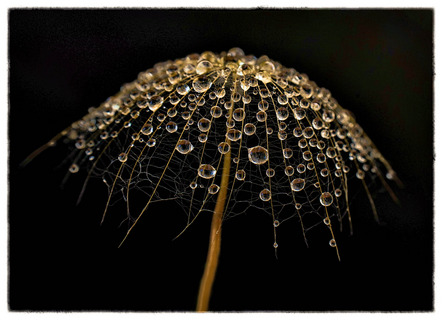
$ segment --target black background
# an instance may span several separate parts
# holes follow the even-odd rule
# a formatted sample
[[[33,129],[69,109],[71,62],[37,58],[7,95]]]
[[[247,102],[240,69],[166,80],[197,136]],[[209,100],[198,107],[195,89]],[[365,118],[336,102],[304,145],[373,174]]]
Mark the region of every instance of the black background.
[[[401,202],[399,207],[384,192],[375,198],[382,222],[381,226],[374,222],[368,202],[362,194],[352,201],[355,234],[350,237],[347,231],[339,235],[342,262],[338,262],[334,252],[320,234],[313,233],[310,248],[305,247],[295,221],[279,227],[278,260],[274,255],[272,230],[264,213],[251,212],[227,221],[224,226],[221,258],[211,302],[211,311],[272,310],[374,310],[387,311],[432,310],[433,306],[433,117],[433,12],[429,10],[83,10],[10,10],[9,15],[9,167],[9,306],[11,310],[70,310],[162,311],[193,310],[206,255],[210,221],[208,216],[201,217],[181,238],[171,241],[185,225],[186,216],[172,203],[153,206],[140,222],[122,248],[117,248],[126,229],[117,225],[121,221],[117,204],[101,227],[100,222],[107,193],[101,183],[91,184],[82,203],[75,205],[82,182],[81,175],[71,179],[62,190],[60,184],[67,166],[56,169],[66,155],[63,147],[48,150],[23,169],[18,165],[27,155],[75,120],[119,90],[121,84],[134,80],[139,72],[152,67],[154,63],[209,50],[219,52],[238,46],[248,54],[266,55],[309,76],[321,86],[328,88],[341,105],[355,113],[359,122],[394,168],[406,187],[396,190]]]

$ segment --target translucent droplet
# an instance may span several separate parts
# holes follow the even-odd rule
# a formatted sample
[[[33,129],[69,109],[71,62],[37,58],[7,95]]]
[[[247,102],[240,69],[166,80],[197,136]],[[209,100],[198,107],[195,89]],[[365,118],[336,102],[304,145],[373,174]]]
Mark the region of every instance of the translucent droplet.
[[[329,123],[334,121],[335,117],[335,115],[334,111],[327,109],[329,110],[324,110],[323,115],[322,113],[322,118],[325,122]]]
[[[307,127],[305,128],[304,128],[303,132],[303,136],[308,139],[312,138],[314,134],[314,131],[312,127]]]
[[[279,246],[277,242],[274,242],[273,246],[275,249],[279,247],[277,246]]]
[[[260,111],[266,111],[268,109],[269,105],[269,104],[266,100],[262,100],[258,103],[258,107]]]
[[[330,225],[330,220],[328,217],[323,219],[323,223],[328,226]]]
[[[259,196],[262,201],[269,201],[271,198],[271,194],[270,190],[266,189],[264,189],[260,192]]]
[[[310,151],[307,151],[303,152],[303,159],[307,161],[310,161],[312,158],[312,153]]]
[[[274,228],[275,227],[278,227],[280,224],[281,223],[277,220],[276,219],[273,223]]]
[[[271,168],[270,168],[266,170],[266,173],[267,177],[273,177],[275,174],[275,170]]]
[[[260,165],[265,163],[268,159],[268,151],[264,147],[258,146],[254,146],[256,147],[250,148],[248,150],[248,157],[249,159],[252,163]]]
[[[336,247],[336,240],[335,239],[331,239],[329,242],[330,247]]]
[[[279,130],[278,132],[278,136],[279,140],[283,141],[284,140],[287,138],[287,134],[286,131],[282,130]]]
[[[199,93],[202,93],[207,91],[211,87],[212,83],[212,82],[208,77],[202,76],[198,78],[197,78],[192,82],[192,86],[195,91]]]
[[[296,209],[299,210],[302,208],[302,204],[300,203],[296,203],[295,206]]]
[[[207,140],[208,139],[207,134],[203,133],[201,133],[198,137],[198,141],[202,143],[205,143]]]
[[[356,177],[359,179],[364,179],[365,175],[365,172],[360,169],[359,169],[356,174]]]
[[[322,120],[318,117],[314,119],[313,118],[312,124],[313,128],[317,130],[318,130],[322,129],[324,125]]]
[[[246,175],[245,171],[243,170],[238,170],[235,175],[236,179],[242,181],[245,179]]]
[[[213,65],[210,61],[206,60],[201,60],[196,66],[196,73],[200,75],[201,74],[205,73],[211,69],[212,67],[213,69]]]
[[[294,115],[297,120],[301,120],[305,118],[306,113],[304,109],[300,107],[296,107],[294,111]]]
[[[324,163],[326,161],[326,157],[324,153],[320,152],[322,153],[318,153],[316,157],[316,158],[319,163]]]
[[[226,142],[221,142],[218,146],[218,150],[221,154],[225,154],[229,152],[230,150],[230,145]]]
[[[127,160],[127,155],[126,153],[122,153],[118,156],[118,160],[121,162],[126,162]]]
[[[305,185],[305,180],[301,178],[295,178],[291,183],[291,189],[296,192],[298,192],[304,189]]]
[[[73,173],[77,173],[79,170],[79,166],[76,164],[72,164],[69,169],[70,172]]]
[[[320,173],[322,177],[325,177],[329,175],[329,170],[326,168],[322,168],[324,169],[321,169]]]
[[[194,147],[193,146],[191,142],[187,140],[183,139],[181,140],[179,140],[177,144],[176,149],[179,153],[183,154],[187,154],[192,151]]]
[[[203,118],[198,121],[198,127],[201,132],[205,132],[209,131],[211,126],[211,122],[210,120],[206,118]]]
[[[166,125],[166,129],[169,133],[173,133],[177,131],[178,127],[176,123],[171,121],[172,122],[167,123]]]
[[[276,112],[277,118],[278,120],[283,121],[287,119],[289,115],[287,108],[283,107],[279,108],[278,108]]]
[[[337,198],[341,196],[342,194],[342,193],[341,189],[336,189],[334,193],[335,193],[335,195]]]
[[[288,176],[292,176],[294,173],[294,168],[291,166],[287,166],[285,169],[285,174]]]
[[[198,175],[203,178],[206,179],[208,179],[213,178],[216,174],[216,170],[212,165],[206,164],[201,164],[198,170]]]
[[[293,129],[293,135],[296,137],[301,137],[302,135],[302,128],[300,127],[295,127],[297,128]]]
[[[233,111],[233,117],[235,121],[243,121],[245,117],[245,112],[243,108],[238,108]]]
[[[215,194],[219,191],[220,187],[218,185],[214,184],[213,184],[209,186],[208,191],[211,194]]]
[[[160,108],[162,106],[163,102],[163,97],[161,96],[155,95],[151,97],[148,103],[149,109],[154,112]]]
[[[211,112],[212,117],[217,118],[221,117],[222,115],[222,109],[218,106],[213,106],[211,109],[210,114]]]
[[[231,128],[233,129],[229,129],[226,134],[227,139],[231,140],[232,141],[236,141],[240,139],[242,135],[241,131]]]
[[[300,173],[304,173],[306,170],[306,166],[303,164],[299,164],[297,167],[297,172]]]
[[[177,114],[177,109],[174,107],[173,107],[169,109],[168,108],[167,115],[171,118],[175,117]]]
[[[198,185],[197,184],[195,181],[192,181],[189,186],[190,186],[191,189],[196,189]]]
[[[280,94],[282,95],[279,95],[277,99],[278,103],[282,105],[286,105],[288,103],[288,99],[287,96],[283,95],[285,94]]]
[[[190,87],[186,84],[181,84],[176,87],[176,91],[181,95],[185,95],[190,91]]]
[[[336,155],[336,150],[332,147],[328,147],[326,151],[326,155],[330,158],[332,158],[336,157],[337,153]]]
[[[148,147],[154,147],[156,144],[156,139],[152,138],[151,138],[146,142],[148,143],[146,143]]]
[[[256,128],[254,124],[250,123],[246,123],[248,124],[245,124],[244,129],[244,133],[249,136],[254,134],[256,132]]]
[[[331,205],[333,202],[333,197],[329,192],[325,192],[321,194],[320,199],[320,203],[324,206],[326,207]]]
[[[257,111],[256,117],[259,122],[263,122],[266,121],[267,117],[267,115],[265,111],[259,111],[258,113]]]

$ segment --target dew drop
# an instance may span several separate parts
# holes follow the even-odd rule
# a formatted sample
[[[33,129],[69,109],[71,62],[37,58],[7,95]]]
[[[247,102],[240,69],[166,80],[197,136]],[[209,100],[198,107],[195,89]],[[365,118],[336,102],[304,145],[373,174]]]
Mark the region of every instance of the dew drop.
[[[176,123],[172,121],[166,124],[166,129],[169,133],[173,133],[177,131],[178,127]]]
[[[189,186],[190,186],[191,189],[196,189],[198,185],[197,184],[195,181],[192,181]]]
[[[273,223],[274,228],[275,227],[278,227],[280,224],[281,223],[277,220],[276,219]]]
[[[270,190],[266,189],[264,189],[260,192],[259,196],[262,201],[269,201],[271,198],[271,194]]]
[[[208,139],[207,134],[203,133],[201,133],[198,137],[198,141],[202,143],[205,143],[207,140]]]
[[[123,163],[127,161],[127,155],[126,153],[122,153],[118,156],[118,160]]]
[[[273,177],[275,174],[275,170],[271,168],[270,168],[266,170],[266,176],[269,177]]]
[[[222,115],[222,109],[218,106],[213,106],[211,109],[210,114],[211,112],[212,117],[217,118],[221,117]]]
[[[301,178],[295,178],[291,183],[291,189],[296,192],[298,192],[304,189],[305,185],[305,180]]]
[[[187,154],[192,151],[194,147],[193,146],[191,142],[187,140],[183,139],[181,140],[179,140],[177,144],[176,149],[179,153],[183,154]]]
[[[251,123],[247,123],[246,125],[245,123],[244,129],[244,133],[249,136],[253,135],[256,131],[256,126]]]
[[[73,173],[77,173],[79,170],[79,166],[76,164],[72,164],[69,169],[70,172]]]
[[[329,242],[330,247],[336,247],[336,240],[335,239],[331,239]]]
[[[203,178],[205,179],[209,179],[214,177],[216,173],[216,172],[215,168],[211,165],[207,164],[201,164],[198,170],[198,175]]]
[[[219,191],[220,187],[218,185],[214,184],[213,184],[209,186],[208,191],[211,194],[215,194]]]
[[[235,121],[243,121],[245,117],[245,112],[243,108],[238,108],[233,111],[233,117]]]
[[[231,140],[232,141],[236,141],[240,139],[242,135],[241,131],[232,128],[228,130],[226,134],[227,139]]]
[[[203,118],[198,121],[198,127],[201,132],[205,132],[209,131],[211,126],[211,122],[210,120],[206,118]]]
[[[146,142],[148,143],[146,143],[148,147],[154,147],[156,144],[156,139],[152,138],[151,138]]]
[[[263,122],[266,121],[267,117],[267,115],[265,111],[259,111],[258,113],[257,111],[256,117],[259,122]]]
[[[256,147],[250,148],[248,150],[248,157],[251,162],[258,165],[264,164],[268,159],[268,151],[264,147],[258,146],[254,146]]]
[[[155,95],[151,97],[148,103],[149,109],[154,112],[159,109],[162,105],[164,100],[162,96]]]
[[[230,145],[226,142],[221,142],[218,146],[218,150],[221,154],[225,154],[229,152],[230,150]]]
[[[278,120],[283,121],[287,119],[289,115],[287,108],[283,107],[279,108],[278,108],[276,112],[277,118]]]
[[[201,60],[196,66],[196,73],[200,75],[207,72],[208,71],[212,68],[213,68],[213,64],[210,61],[206,60]]]
[[[212,83],[210,79],[207,77],[204,76],[197,78],[192,82],[192,86],[195,91],[199,93],[202,93],[207,91],[211,87]]]
[[[245,179],[246,175],[245,171],[243,170],[238,170],[235,175],[236,179],[242,181]]]
[[[320,198],[320,202],[323,206],[327,207],[331,205],[333,202],[333,197],[329,192],[325,192],[321,194]]]
[[[306,170],[306,166],[303,164],[299,164],[297,167],[297,172],[300,173],[304,173]]]
[[[288,176],[292,176],[294,173],[294,168],[291,166],[287,166],[285,169],[285,174]]]

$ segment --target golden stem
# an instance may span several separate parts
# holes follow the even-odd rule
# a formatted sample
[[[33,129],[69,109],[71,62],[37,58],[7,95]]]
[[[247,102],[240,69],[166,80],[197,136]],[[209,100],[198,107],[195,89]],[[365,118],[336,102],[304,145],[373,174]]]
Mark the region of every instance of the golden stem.
[[[221,243],[221,230],[224,208],[226,202],[230,169],[230,161],[231,157],[230,151],[224,155],[221,184],[217,200],[212,219],[211,228],[209,247],[206,262],[204,273],[201,282],[198,296],[196,312],[204,312],[208,311],[208,306],[219,258]],[[230,146],[230,142],[228,139],[227,142]]]

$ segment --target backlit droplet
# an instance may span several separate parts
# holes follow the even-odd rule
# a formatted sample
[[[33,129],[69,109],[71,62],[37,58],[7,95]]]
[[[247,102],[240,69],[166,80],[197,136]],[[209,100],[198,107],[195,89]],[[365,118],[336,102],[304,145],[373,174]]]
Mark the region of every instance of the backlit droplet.
[[[293,180],[292,179],[291,185],[291,189],[296,192],[303,190],[305,186],[305,180],[301,178],[297,178]]]
[[[284,149],[283,150],[283,154],[284,158],[288,159],[292,157],[293,155],[293,150],[290,148],[286,148]]]
[[[210,120],[206,118],[203,118],[198,121],[198,127],[201,132],[206,132],[210,130],[211,124]]]
[[[260,165],[265,163],[268,159],[268,151],[264,147],[258,146],[254,146],[256,147],[250,148],[248,150],[248,157],[249,159],[252,163]]]
[[[280,224],[281,223],[277,220],[276,219],[273,223],[274,227],[278,227]]]
[[[259,111],[256,115],[256,117],[259,122],[263,122],[266,121],[267,117],[267,115],[265,111]]]
[[[166,129],[169,133],[173,133],[177,131],[178,127],[176,123],[171,121],[172,122],[167,123],[166,125]]]
[[[214,167],[212,165],[206,164],[201,164],[198,170],[198,175],[203,178],[205,179],[209,179],[214,177],[216,175],[216,171]]]
[[[198,185],[197,184],[195,181],[192,181],[189,186],[190,186],[191,189],[196,189]]]
[[[226,134],[226,136],[229,140],[234,141],[236,141],[240,139],[242,135],[241,131],[240,131],[236,129],[229,129]]]
[[[245,112],[243,108],[238,108],[233,111],[233,117],[235,121],[243,121],[245,117]]]
[[[279,246],[277,242],[274,242],[273,246],[275,249],[279,247],[277,246]]]
[[[183,154],[187,154],[192,151],[194,147],[193,146],[191,142],[187,140],[183,139],[181,140],[179,140],[177,144],[176,149],[179,153]]]
[[[215,194],[219,191],[220,187],[218,185],[214,184],[213,184],[209,186],[208,191],[211,194]]]
[[[285,174],[288,176],[292,176],[294,173],[294,168],[291,166],[287,166],[285,169]]]
[[[200,93],[206,92],[210,88],[212,84],[211,80],[207,77],[203,76],[200,77],[195,79],[192,84],[193,89],[197,92]]]
[[[127,155],[126,153],[122,153],[118,156],[118,160],[121,162],[126,162],[127,160]]]
[[[264,189],[260,192],[259,196],[262,201],[269,201],[271,198],[271,194],[270,190],[266,189]]]
[[[335,239],[331,239],[329,242],[330,247],[336,247],[336,240]]]
[[[254,134],[256,131],[256,126],[251,123],[247,123],[246,125],[245,123],[244,129],[244,133],[249,136]]]
[[[330,225],[330,220],[328,217],[323,219],[323,223],[328,226]]]
[[[238,170],[235,175],[236,179],[242,181],[245,179],[246,175],[245,171],[243,170]]]
[[[230,148],[230,145],[226,142],[221,142],[218,146],[218,150],[221,154],[225,154],[229,152]]]
[[[283,107],[279,108],[278,108],[276,112],[277,118],[278,120],[283,121],[287,119],[289,115],[287,108]]]
[[[150,147],[154,147],[156,144],[156,139],[152,138],[150,138],[147,142],[147,146]]]
[[[70,172],[73,173],[77,173],[79,170],[79,166],[76,164],[72,164],[69,169]]]
[[[163,102],[163,97],[161,96],[156,95],[152,97],[151,98],[148,103],[149,109],[154,112],[160,108],[162,106]]]
[[[270,168],[266,170],[266,173],[267,177],[273,177],[275,174],[275,170],[271,168]]]
[[[218,106],[213,106],[211,109],[211,114],[214,118],[218,118],[222,116],[222,109]]]
[[[329,192],[325,192],[321,194],[320,199],[320,203],[324,206],[326,207],[331,205],[333,202],[333,197]]]

